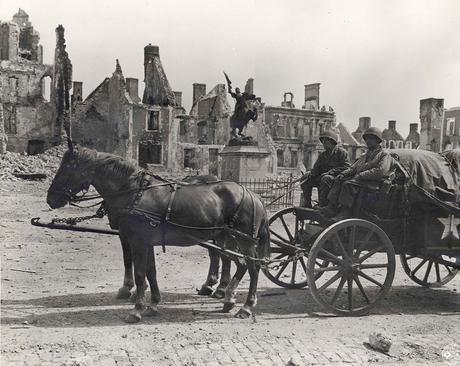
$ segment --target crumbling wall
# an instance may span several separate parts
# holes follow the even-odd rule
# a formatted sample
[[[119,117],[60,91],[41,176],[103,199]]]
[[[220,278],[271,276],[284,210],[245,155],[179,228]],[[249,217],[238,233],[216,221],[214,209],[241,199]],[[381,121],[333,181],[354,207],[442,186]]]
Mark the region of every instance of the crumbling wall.
[[[106,78],[82,103],[76,104],[74,110],[72,118],[72,138],[78,143],[84,146],[102,151],[108,152],[110,148],[110,132],[108,119],[109,111],[109,78]]]
[[[56,112],[55,121],[53,125],[53,138],[55,144],[61,144],[61,137],[63,128],[70,127],[70,113],[71,109],[70,96],[70,91],[72,87],[72,65],[67,52],[66,49],[64,34],[64,27],[60,24],[56,29],[56,44],[54,65],[53,86],[51,96],[54,103]]]
[[[0,102],[3,106],[5,132],[8,136],[8,143],[7,147],[8,151],[17,152],[27,152],[29,140],[42,140],[47,148],[50,143],[52,134],[52,122],[54,113],[54,109],[53,105],[44,99],[43,90],[43,78],[52,76],[52,66],[45,65],[19,58],[14,61],[10,60],[4,60],[0,61]]]

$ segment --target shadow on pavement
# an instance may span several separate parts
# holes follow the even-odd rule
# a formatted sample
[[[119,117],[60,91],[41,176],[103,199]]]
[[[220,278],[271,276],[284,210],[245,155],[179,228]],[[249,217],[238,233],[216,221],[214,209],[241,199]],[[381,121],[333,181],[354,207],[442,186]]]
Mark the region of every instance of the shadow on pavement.
[[[53,296],[24,300],[2,300],[3,314],[1,325],[18,325],[25,324],[41,327],[83,327],[125,325],[124,319],[133,307],[129,300],[117,300],[115,292],[76,294]],[[429,289],[417,287],[395,286],[390,292],[385,299],[371,311],[371,315],[427,314],[452,313],[460,309],[460,294],[446,289]],[[242,289],[237,296],[237,307],[229,314],[221,312],[222,303],[218,300],[190,293],[170,292],[161,292],[162,300],[159,306],[159,315],[149,318],[145,316],[142,320],[142,324],[172,323],[210,321],[221,319],[230,319],[237,309],[242,305],[246,298],[246,291]],[[334,317],[334,314],[325,314],[323,309],[313,299],[307,289],[293,290],[278,288],[261,288],[258,292],[258,304],[255,311],[256,315],[261,318],[273,319],[287,317],[309,318],[314,317]],[[19,316],[7,316],[13,313]]]

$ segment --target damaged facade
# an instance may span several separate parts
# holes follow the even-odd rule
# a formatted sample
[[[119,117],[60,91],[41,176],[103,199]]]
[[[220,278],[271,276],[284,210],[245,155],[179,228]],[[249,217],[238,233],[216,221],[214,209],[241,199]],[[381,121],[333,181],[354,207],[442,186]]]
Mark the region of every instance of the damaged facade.
[[[0,23],[0,101],[3,111],[3,117],[4,131],[8,139],[6,150],[16,152],[26,152],[30,154],[40,153],[50,146],[60,142],[61,130],[66,109],[65,84],[64,80],[71,79],[71,64],[65,51],[64,29],[60,26],[56,30],[57,40],[55,64],[49,65],[43,64],[43,50],[39,42],[39,34],[33,27],[26,12],[20,9],[18,13],[14,15],[12,21]]]
[[[115,71],[111,77],[105,79],[83,102],[81,99],[83,83],[74,84],[72,128],[72,135],[75,141],[83,145],[136,160],[143,166],[148,166],[157,171],[166,170],[177,173],[184,172],[219,175],[219,153],[228,141],[230,133],[229,120],[232,111],[227,99],[227,94],[224,84],[218,84],[206,95],[206,85],[197,83],[193,85],[193,107],[188,115],[182,105],[182,93],[172,90],[161,62],[158,47],[149,45],[144,48],[144,78],[145,86],[142,102],[139,96],[137,79],[124,77],[121,67],[117,60]]]
[[[302,108],[296,108],[293,101],[294,97],[291,92],[285,93],[281,106],[265,106],[263,110],[264,123],[268,126],[276,151],[276,162],[278,172],[292,173],[297,174],[306,167],[306,169],[311,169],[322,147],[319,138],[319,134],[328,129],[336,130],[336,118],[335,113],[330,106],[327,110],[325,106],[320,107],[319,100],[319,91],[320,83],[305,85],[305,99]]]

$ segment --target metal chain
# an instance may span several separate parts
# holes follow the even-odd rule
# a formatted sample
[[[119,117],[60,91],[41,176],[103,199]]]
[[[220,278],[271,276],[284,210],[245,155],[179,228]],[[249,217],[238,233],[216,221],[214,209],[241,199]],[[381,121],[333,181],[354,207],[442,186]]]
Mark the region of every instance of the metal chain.
[[[51,223],[63,223],[71,225],[75,225],[80,222],[95,218],[102,218],[107,214],[107,210],[105,209],[104,202],[103,202],[96,212],[95,214],[86,216],[76,217],[62,218],[58,218],[52,219]]]

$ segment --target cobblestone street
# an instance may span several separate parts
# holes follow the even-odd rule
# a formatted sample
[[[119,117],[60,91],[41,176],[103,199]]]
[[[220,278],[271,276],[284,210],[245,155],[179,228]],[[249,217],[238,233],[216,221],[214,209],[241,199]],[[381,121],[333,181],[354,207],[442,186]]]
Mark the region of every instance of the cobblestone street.
[[[121,284],[123,272],[121,247],[117,237],[35,228],[29,222],[31,217],[40,216],[45,222],[54,216],[77,216],[90,211],[71,208],[50,212],[44,200],[47,184],[15,183],[1,183],[0,190],[4,199],[1,207],[2,263],[1,274],[2,336],[2,365],[283,365],[380,364],[458,364],[459,360],[443,357],[443,350],[455,348],[459,341],[460,279],[455,279],[441,289],[424,289],[411,282],[399,266],[392,290],[383,302],[368,316],[350,318],[331,316],[322,312],[306,290],[286,290],[273,284],[261,274],[257,308],[254,317],[248,320],[234,319],[231,314],[221,313],[222,303],[218,300],[196,295],[196,288],[204,281],[208,264],[206,251],[200,247],[182,248],[168,248],[165,254],[157,249],[157,268],[162,299],[158,317],[144,318],[140,324],[130,325],[123,320],[133,306],[128,302],[116,299],[116,292]],[[393,343],[389,354],[382,354],[365,345],[372,331],[383,332]],[[249,283],[246,277],[240,287],[237,305],[242,305]]]

